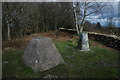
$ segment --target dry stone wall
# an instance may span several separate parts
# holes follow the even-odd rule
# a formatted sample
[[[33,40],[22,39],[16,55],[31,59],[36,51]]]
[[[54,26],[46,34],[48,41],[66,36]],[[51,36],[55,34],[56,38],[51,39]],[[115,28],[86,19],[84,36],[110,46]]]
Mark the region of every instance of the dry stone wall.
[[[101,43],[107,46],[115,49],[120,50],[120,39],[118,37],[114,36],[101,34],[93,33],[89,33],[89,38],[93,40]]]
[[[109,35],[98,33],[92,32],[88,32],[89,39],[99,42],[109,47],[116,49],[120,51],[120,37],[113,35]],[[59,30],[64,32],[68,32],[74,34],[75,34],[78,32],[74,29],[70,29],[60,28]]]

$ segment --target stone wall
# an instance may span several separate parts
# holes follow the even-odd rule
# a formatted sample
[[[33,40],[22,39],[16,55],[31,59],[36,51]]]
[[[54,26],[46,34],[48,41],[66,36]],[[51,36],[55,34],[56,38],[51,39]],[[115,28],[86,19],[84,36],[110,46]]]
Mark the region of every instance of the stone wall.
[[[109,35],[100,34],[94,33],[90,33],[89,31],[89,37],[90,39],[101,43],[107,46],[115,49],[120,50],[120,39],[118,37]]]
[[[116,49],[120,51],[120,37],[113,35],[109,35],[98,33],[92,32],[88,32],[89,36],[90,39],[101,43],[107,46],[108,47],[110,47]],[[75,31],[77,30],[72,29],[74,30],[70,29],[60,28],[59,30],[64,32],[68,32],[74,34],[78,33]]]

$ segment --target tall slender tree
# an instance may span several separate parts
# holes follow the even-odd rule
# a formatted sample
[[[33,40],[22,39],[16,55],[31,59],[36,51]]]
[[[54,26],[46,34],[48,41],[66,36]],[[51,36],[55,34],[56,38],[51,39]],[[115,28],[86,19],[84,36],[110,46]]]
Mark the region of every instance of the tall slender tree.
[[[89,16],[95,14],[99,14],[101,11],[106,5],[101,2],[73,2],[74,12],[75,13],[76,25],[77,32],[79,36],[79,38],[77,46],[79,49],[82,49],[81,45],[82,47],[82,40],[81,37],[82,39],[81,35],[83,31],[85,21],[87,16]]]

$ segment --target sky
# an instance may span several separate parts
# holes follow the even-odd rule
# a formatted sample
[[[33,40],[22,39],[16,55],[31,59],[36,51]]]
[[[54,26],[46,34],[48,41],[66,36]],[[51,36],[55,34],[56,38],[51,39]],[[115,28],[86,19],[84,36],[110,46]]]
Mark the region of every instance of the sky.
[[[103,26],[107,26],[108,21],[107,23],[107,21],[110,19],[111,19],[116,23],[114,23],[115,27],[120,27],[120,22],[119,24],[120,20],[120,11],[118,15],[118,12],[120,10],[118,10],[120,7],[120,3],[118,7],[118,2],[104,2],[105,3],[103,4],[112,5],[112,8],[106,8],[106,10],[111,10],[112,12],[111,13],[107,11],[104,12],[104,14],[100,14],[88,16],[87,22],[88,21],[92,23],[96,23],[95,24],[98,22],[101,22],[99,23]],[[89,19],[89,17],[90,17],[90,18]],[[111,17],[112,18],[110,18],[110,17]]]

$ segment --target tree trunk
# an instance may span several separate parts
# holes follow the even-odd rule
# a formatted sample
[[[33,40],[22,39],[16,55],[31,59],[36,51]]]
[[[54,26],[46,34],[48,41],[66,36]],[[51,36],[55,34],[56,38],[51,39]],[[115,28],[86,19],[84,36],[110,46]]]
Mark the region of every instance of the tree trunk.
[[[79,25],[80,31],[79,38],[77,46],[80,50],[87,51],[91,50],[89,48],[89,44],[88,33],[82,32],[83,31],[84,23],[84,18],[81,25]]]
[[[44,26],[43,31],[46,32],[46,25],[45,20],[44,18],[43,24]]]
[[[75,20],[76,27],[77,33],[77,34],[81,34],[79,33],[78,24],[78,20],[76,10],[74,7]]]
[[[57,31],[57,19],[55,17],[55,31]]]
[[[85,18],[86,18],[86,10],[87,10],[86,4],[87,5],[85,1],[84,14],[82,20],[80,18],[81,15],[80,15],[80,3],[78,1],[76,7],[74,7],[75,19],[76,20],[76,30],[77,30],[77,32],[79,34],[79,40],[78,40],[78,43],[77,46],[80,50],[87,51],[89,50],[89,44],[88,44],[88,34],[86,33],[81,32],[83,31],[84,23],[85,22]],[[81,22],[82,21],[82,22]],[[81,24],[80,24],[81,23]]]
[[[79,33],[79,37],[78,41],[77,46],[81,51],[82,49],[82,33]]]
[[[11,40],[10,29],[10,25],[7,19],[7,26],[8,24],[7,29],[7,34],[8,40]]]
[[[8,26],[8,40],[11,40],[10,30],[10,26]]]
[[[81,51],[82,49],[82,34],[83,26],[81,25],[79,25],[80,30],[79,28],[79,30],[80,34],[79,32],[79,37],[77,46]]]

